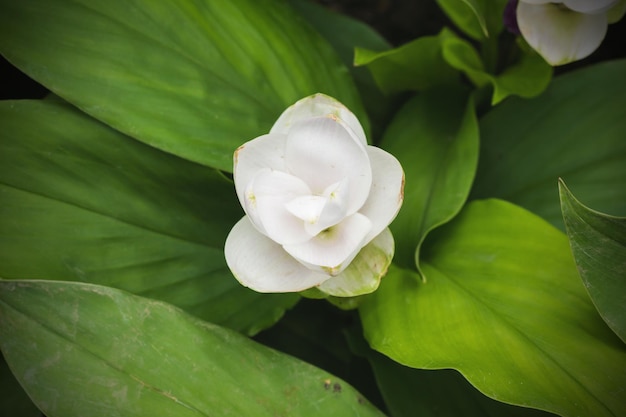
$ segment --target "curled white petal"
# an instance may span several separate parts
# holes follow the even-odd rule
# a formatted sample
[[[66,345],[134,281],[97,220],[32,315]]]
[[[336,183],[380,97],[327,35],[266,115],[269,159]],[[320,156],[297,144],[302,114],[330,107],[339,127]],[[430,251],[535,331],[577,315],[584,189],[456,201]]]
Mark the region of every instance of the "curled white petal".
[[[295,123],[289,131],[286,143],[285,158],[287,168],[290,173],[306,182],[314,194],[321,195],[330,185],[347,180],[350,196],[347,209],[349,215],[356,212],[363,204],[367,198],[372,180],[372,173],[366,147],[354,141],[350,133],[340,121],[330,117],[319,117]]]
[[[233,228],[226,239],[225,248],[225,256],[227,264],[233,274],[241,284],[258,292],[298,292],[318,285],[329,279],[329,275],[309,270],[286,253],[281,246],[257,231],[246,215]]]
[[[381,149],[371,146],[367,149],[372,169],[373,180],[368,199],[358,212],[369,218],[372,223],[372,227],[364,242],[368,242],[378,235],[394,220],[399,211],[403,201],[404,173],[399,161],[392,155]]]
[[[250,216],[257,229],[275,241],[280,244],[297,243],[308,240],[310,236],[305,230],[303,221],[292,214],[287,208],[286,204],[298,197],[309,195],[311,191],[303,181],[296,177],[283,172],[266,170],[259,173],[251,183],[246,193],[246,203],[245,210]]]
[[[364,145],[367,145],[366,136],[360,123],[354,114],[341,103],[337,100],[326,95],[318,93],[312,96],[306,97],[298,101],[283,112],[273,126],[269,133],[287,133],[293,124],[303,120],[318,117],[332,115],[346,123],[355,134],[357,139]]]
[[[245,192],[253,178],[257,175],[259,171],[270,169],[280,171],[286,171],[286,167],[284,161],[284,154],[286,135],[280,134],[267,134],[252,140],[239,147],[234,154],[234,165],[233,174],[236,191],[241,205],[245,208]]]
[[[320,233],[316,236],[305,242],[297,244],[283,245],[285,251],[310,269],[325,273],[329,275],[336,275],[345,269],[363,246],[365,238],[371,229],[371,220],[357,212],[345,219],[340,223]]]
[[[521,0],[517,8],[517,20],[519,28],[525,40],[551,65],[561,65],[585,58],[598,48],[605,36],[608,24],[606,14],[585,14],[566,9],[556,4],[530,4]]]

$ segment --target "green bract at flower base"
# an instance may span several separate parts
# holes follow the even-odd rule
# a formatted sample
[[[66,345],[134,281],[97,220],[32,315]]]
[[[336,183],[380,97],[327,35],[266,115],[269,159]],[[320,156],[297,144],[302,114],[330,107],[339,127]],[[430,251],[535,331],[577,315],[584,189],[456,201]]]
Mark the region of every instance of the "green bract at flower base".
[[[403,198],[404,175],[400,163],[390,154],[367,143],[363,128],[354,114],[334,98],[321,94],[316,94],[299,101],[283,112],[269,132],[241,146],[234,154],[234,180],[238,198],[246,214],[233,228],[226,241],[225,256],[230,269],[243,285],[260,292],[298,292],[314,287],[331,296],[348,297],[366,294],[375,290],[390,264],[394,251],[394,241],[388,226],[399,211]]]

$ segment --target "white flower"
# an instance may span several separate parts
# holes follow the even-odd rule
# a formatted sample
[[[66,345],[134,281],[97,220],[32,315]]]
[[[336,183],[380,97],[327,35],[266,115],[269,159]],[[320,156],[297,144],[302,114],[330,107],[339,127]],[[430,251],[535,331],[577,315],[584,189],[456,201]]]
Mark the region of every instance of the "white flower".
[[[617,21],[623,15],[625,2],[621,0],[565,0],[561,1],[547,0],[520,0],[517,9],[517,22],[520,32],[529,45],[534,49],[551,65],[561,65],[585,58],[599,47],[607,31],[608,24]]]
[[[300,100],[283,112],[269,132],[240,146],[234,154],[234,179],[237,195],[246,215],[232,228],[225,245],[226,261],[233,274],[243,285],[260,292],[297,292],[315,287],[333,296],[355,296],[375,291],[394,254],[394,241],[387,227],[395,217],[402,203],[404,176],[400,163],[390,154],[376,147],[367,145],[364,131],[354,114],[336,100],[322,93]]]

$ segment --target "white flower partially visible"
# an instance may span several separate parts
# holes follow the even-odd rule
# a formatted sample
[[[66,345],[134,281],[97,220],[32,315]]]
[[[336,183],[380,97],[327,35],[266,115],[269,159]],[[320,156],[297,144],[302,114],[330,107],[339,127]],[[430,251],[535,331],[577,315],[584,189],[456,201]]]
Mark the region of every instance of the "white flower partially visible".
[[[316,287],[327,294],[337,296],[355,296],[375,291],[394,254],[394,241],[388,226],[399,211],[403,198],[404,173],[397,159],[381,149],[367,145],[365,134],[356,116],[338,101],[324,94],[317,94],[298,101],[282,113],[268,134],[249,141],[237,149],[234,156],[234,179],[237,195],[246,215],[232,228],[225,245],[226,261],[233,274],[243,285],[259,292],[297,292]]]
[[[625,0],[565,0],[561,1],[547,0],[520,0],[517,7],[517,22],[520,32],[529,45],[534,49],[550,64],[554,66],[566,64],[587,57],[599,47],[606,34],[608,25],[620,19],[624,15]]]

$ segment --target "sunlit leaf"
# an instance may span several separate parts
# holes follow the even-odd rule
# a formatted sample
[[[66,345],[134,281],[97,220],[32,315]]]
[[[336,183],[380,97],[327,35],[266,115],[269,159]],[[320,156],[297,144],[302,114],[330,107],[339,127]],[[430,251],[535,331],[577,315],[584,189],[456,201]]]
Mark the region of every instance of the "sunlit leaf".
[[[330,415],[353,416],[378,416],[382,415],[348,384],[324,371],[258,344],[235,332],[202,321],[168,304],[132,295],[115,289],[89,284],[52,281],[0,281],[0,347],[16,376],[41,410],[49,416],[156,416],[167,415],[183,417],[204,415],[271,416],[286,415],[309,416]]]
[[[372,347],[404,365],[416,368],[431,369],[450,368],[459,370],[471,383],[486,395],[503,402],[545,410],[561,415],[622,416],[626,410],[621,390],[626,385],[626,348],[600,318],[581,283],[564,234],[530,212],[501,200],[482,200],[470,203],[456,219],[436,232],[423,256],[422,268],[429,280],[422,282],[411,271],[393,268],[375,293],[363,301],[360,310],[366,336]]]
[[[223,246],[227,233],[242,214],[232,184],[216,171],[156,150],[125,136],[58,100],[5,102],[0,103],[0,199],[0,273],[5,278],[34,278],[83,281],[116,287],[146,296],[167,301],[203,318],[245,332],[254,333],[276,321],[299,297],[292,295],[263,296],[242,287],[231,274],[224,261]]]
[[[419,262],[419,247],[428,233],[436,227],[449,221],[462,207],[469,193],[476,168],[479,144],[478,128],[472,101],[467,99],[467,93],[450,90],[442,90],[438,89],[420,94],[406,104],[398,113],[385,133],[381,146],[399,159],[405,172],[404,204],[391,226],[396,242],[395,262],[408,268],[414,268]]]
[[[626,218],[609,216],[590,209],[579,202],[567,188],[563,182],[559,181],[559,188],[562,210],[567,232],[578,269],[584,284],[600,314],[606,322],[622,340],[626,343]]]
[[[626,141],[624,135],[626,124],[624,113],[626,106],[626,85],[623,81],[626,70],[626,59],[595,65],[557,77],[544,94],[530,101],[512,98],[493,109],[481,119],[481,155],[472,198],[498,197],[516,203],[540,215],[558,227],[563,228],[556,180],[561,176],[578,198],[595,209],[613,215],[626,214]]]
[[[0,52],[24,72],[82,110],[127,134],[151,145],[184,158],[227,171],[232,171],[232,153],[239,145],[267,131],[281,112],[300,98],[319,92],[334,96],[364,118],[362,107],[348,72],[329,45],[307,25],[286,3],[269,0],[241,0],[225,2],[220,0],[187,0],[172,2],[157,2],[146,0],[34,0],[25,2],[0,2]]]

